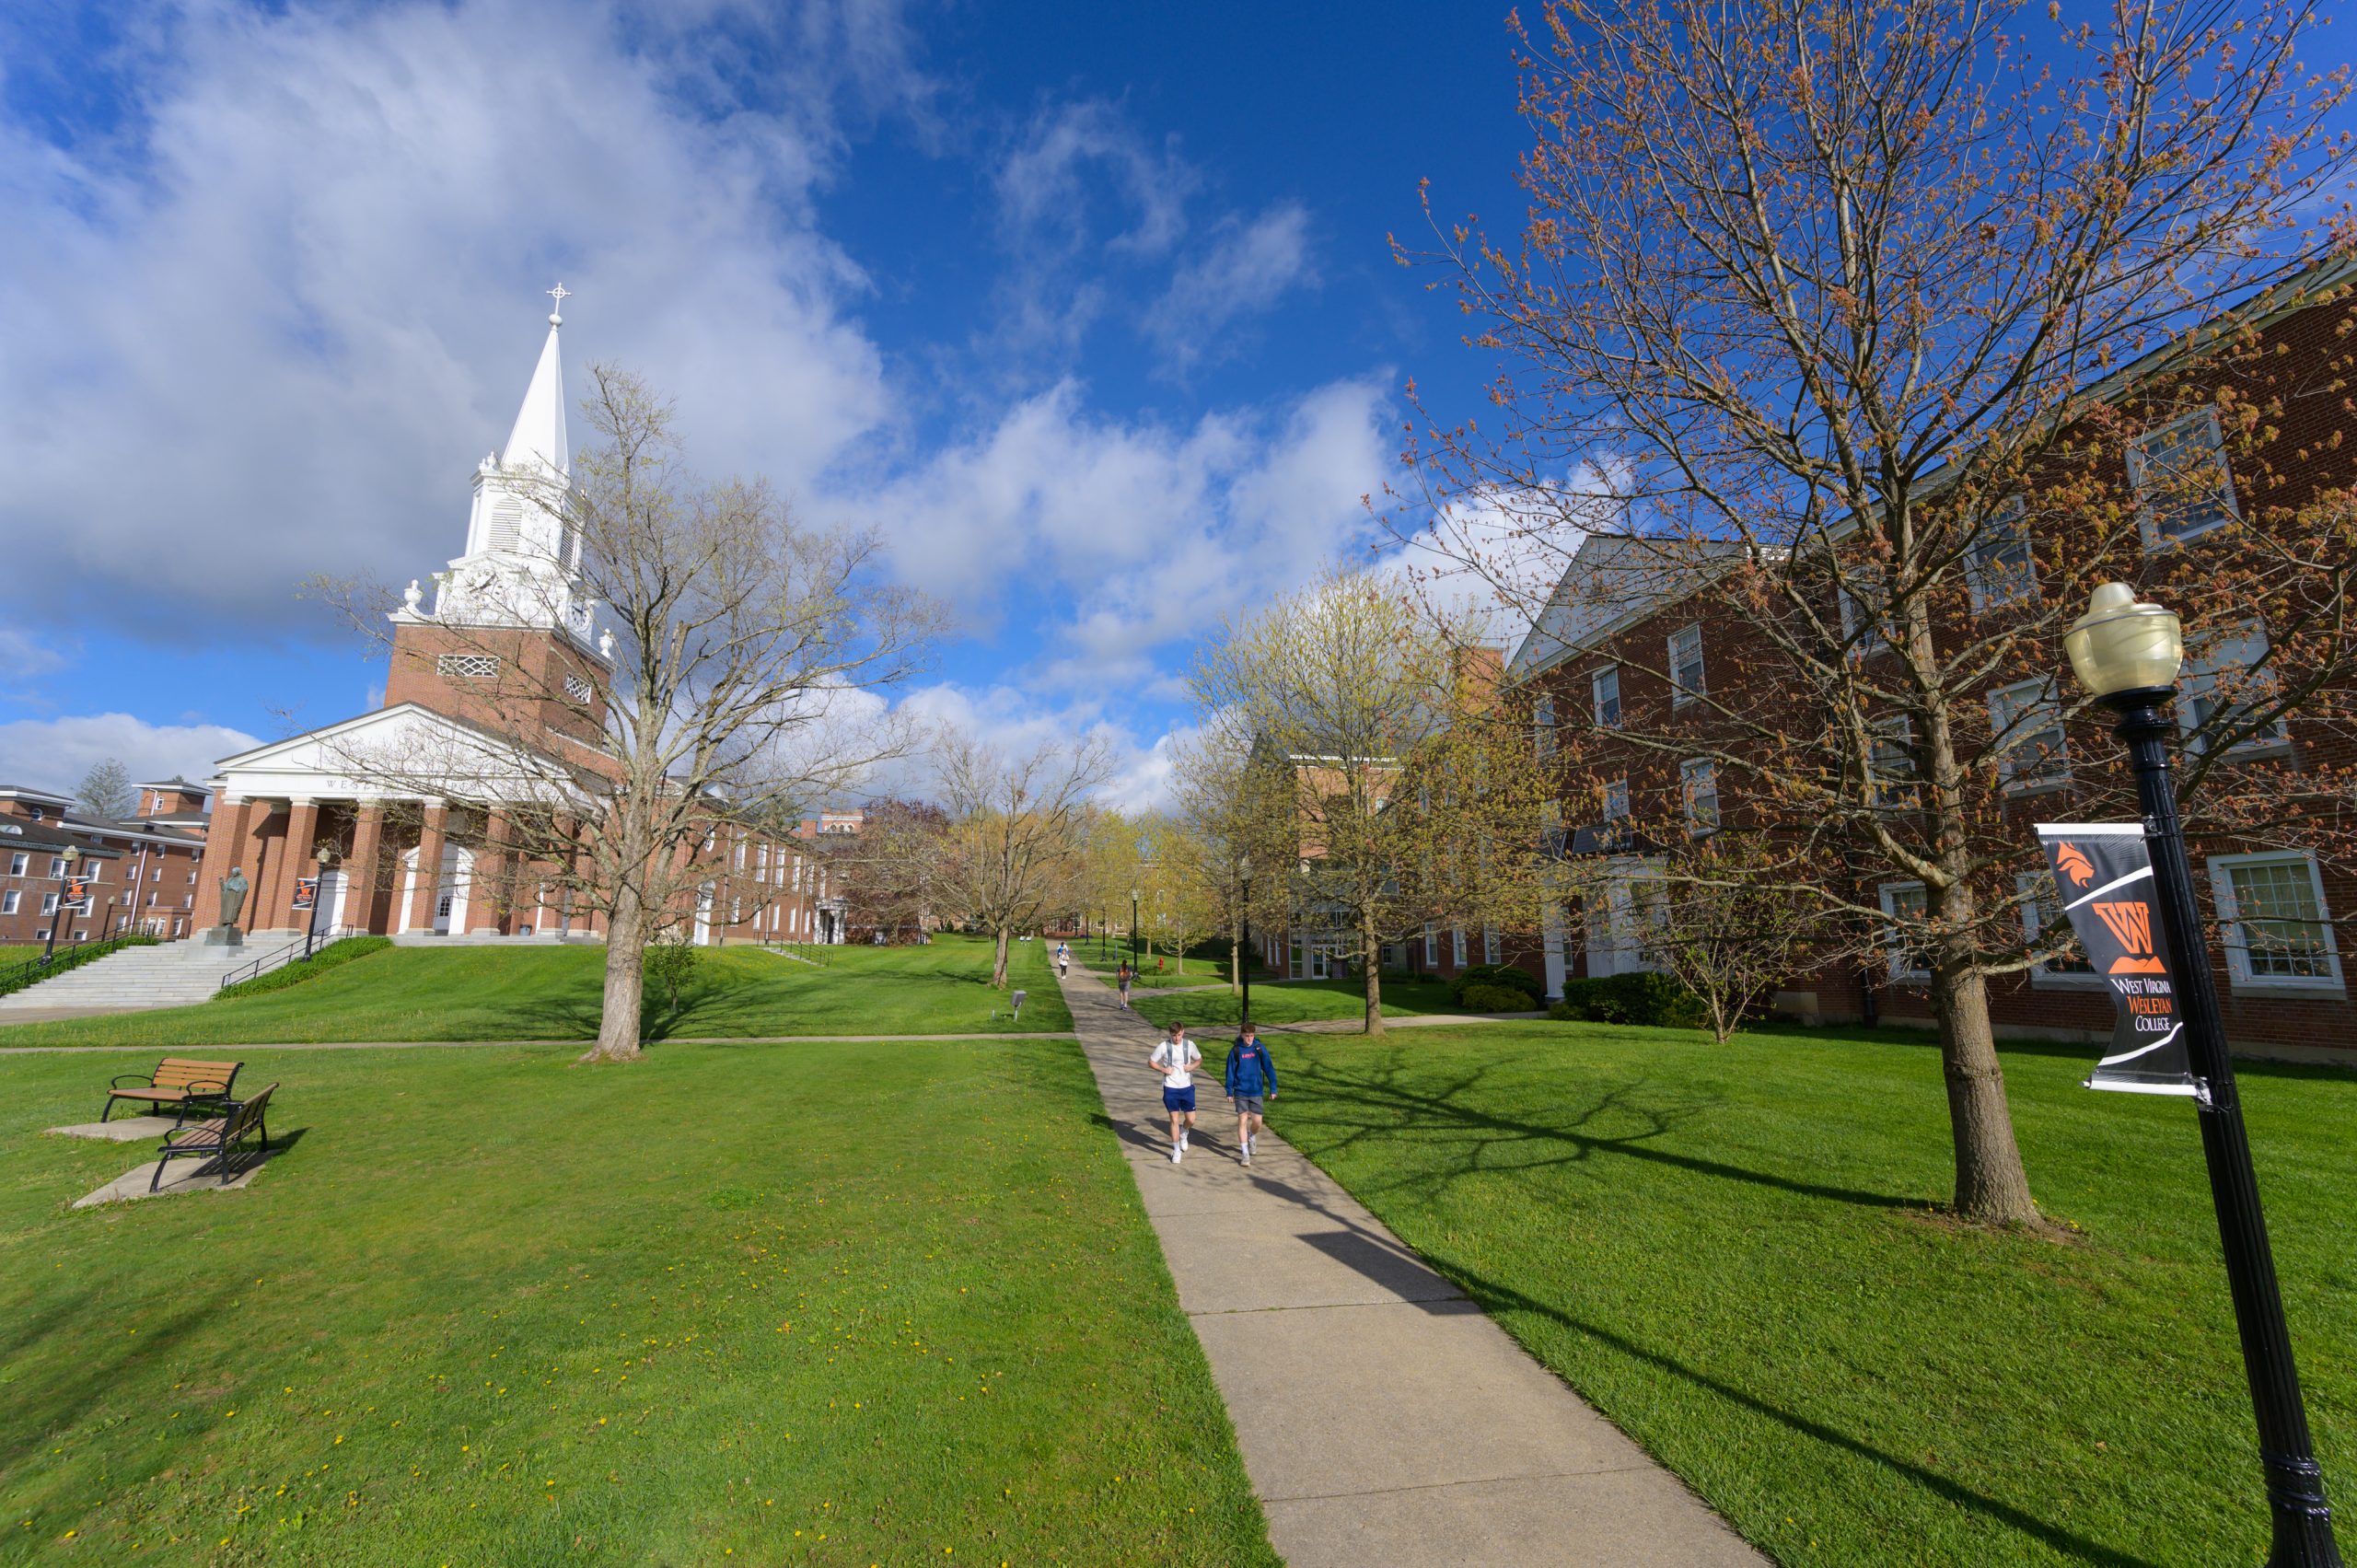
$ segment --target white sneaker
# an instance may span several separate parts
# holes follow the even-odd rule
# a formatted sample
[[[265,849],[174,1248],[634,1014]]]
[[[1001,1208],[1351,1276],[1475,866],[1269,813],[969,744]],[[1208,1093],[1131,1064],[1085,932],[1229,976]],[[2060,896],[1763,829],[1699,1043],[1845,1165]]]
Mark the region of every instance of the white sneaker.
[[[1173,1165],[1180,1164],[1185,1148],[1181,1145],[1174,1145],[1169,1157]]]
[[[1248,1167],[1251,1164],[1251,1154],[1248,1144],[1241,1152],[1239,1156],[1239,1161],[1242,1166]]]
[[[1178,1136],[1177,1143],[1177,1148],[1183,1153],[1189,1146],[1190,1131],[1181,1131]]]

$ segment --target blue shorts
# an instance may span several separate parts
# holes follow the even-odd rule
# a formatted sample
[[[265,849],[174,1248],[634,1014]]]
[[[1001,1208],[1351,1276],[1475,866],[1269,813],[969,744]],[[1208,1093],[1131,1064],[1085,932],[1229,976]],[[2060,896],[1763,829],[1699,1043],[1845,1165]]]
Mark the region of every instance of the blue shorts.
[[[1163,1100],[1167,1112],[1194,1112],[1196,1109],[1196,1090],[1193,1086],[1183,1088],[1172,1088],[1166,1086],[1163,1091]]]

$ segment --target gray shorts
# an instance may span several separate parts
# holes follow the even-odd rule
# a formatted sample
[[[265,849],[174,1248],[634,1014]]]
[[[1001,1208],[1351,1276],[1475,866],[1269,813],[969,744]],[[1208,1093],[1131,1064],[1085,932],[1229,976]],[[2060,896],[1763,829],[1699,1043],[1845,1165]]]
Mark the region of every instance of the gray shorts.
[[[1237,1096],[1232,1097],[1237,1114],[1264,1115],[1264,1101],[1261,1096]]]

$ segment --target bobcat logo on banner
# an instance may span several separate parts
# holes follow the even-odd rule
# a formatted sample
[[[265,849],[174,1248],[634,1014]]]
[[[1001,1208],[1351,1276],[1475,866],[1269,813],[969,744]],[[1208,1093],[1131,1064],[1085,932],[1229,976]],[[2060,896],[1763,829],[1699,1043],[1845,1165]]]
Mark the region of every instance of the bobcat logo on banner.
[[[2167,958],[2153,904],[2153,872],[2142,824],[2038,825],[2037,831],[2067,916],[2096,972],[2104,979],[2118,1011],[2111,1052],[2101,1058],[2084,1084],[2090,1088],[2192,1096],[2199,1086],[2191,1074]]]

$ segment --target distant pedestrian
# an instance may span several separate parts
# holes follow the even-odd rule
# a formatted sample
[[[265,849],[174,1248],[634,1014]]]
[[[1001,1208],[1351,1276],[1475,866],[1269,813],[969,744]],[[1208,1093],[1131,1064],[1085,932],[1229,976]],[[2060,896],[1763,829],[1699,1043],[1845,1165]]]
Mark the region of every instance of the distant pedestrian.
[[[1056,954],[1057,970],[1060,981],[1066,977],[1071,958],[1071,953],[1068,944],[1060,942]]]
[[[1117,984],[1120,1006],[1124,1009],[1130,1008],[1130,993],[1133,973],[1128,961],[1123,958],[1117,968]]]
[[[1258,1040],[1256,1027],[1248,1020],[1232,1047],[1225,1063],[1224,1083],[1237,1116],[1239,1162],[1248,1167],[1251,1165],[1255,1138],[1264,1121],[1264,1101],[1276,1098],[1277,1081],[1268,1049]]]
[[[1196,1116],[1196,1094],[1191,1073],[1202,1064],[1202,1055],[1195,1042],[1186,1037],[1181,1023],[1175,1020],[1168,1027],[1167,1039],[1157,1043],[1148,1058],[1149,1066],[1163,1074],[1163,1101],[1169,1117],[1172,1145],[1169,1158],[1174,1165],[1181,1162]]]

